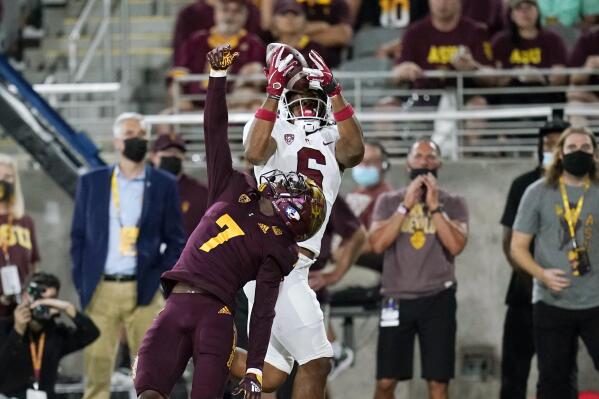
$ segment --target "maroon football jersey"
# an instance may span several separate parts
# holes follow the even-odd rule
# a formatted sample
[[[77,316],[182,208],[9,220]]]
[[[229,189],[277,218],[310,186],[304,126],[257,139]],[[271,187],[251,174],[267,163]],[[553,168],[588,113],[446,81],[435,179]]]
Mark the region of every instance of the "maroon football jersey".
[[[227,139],[228,118],[226,100],[226,78],[216,78],[210,77],[204,112],[204,132],[208,180],[208,209],[189,239],[178,261],[171,271],[166,272],[161,276],[165,294],[169,295],[176,282],[183,282],[210,292],[231,308],[235,309],[235,293],[249,281],[256,280],[256,299],[251,316],[247,368],[261,368],[268,344],[280,282],[292,269],[298,258],[298,247],[292,234],[277,216],[265,216],[259,209],[259,194],[251,177],[233,169],[231,154]]]
[[[448,32],[441,32],[434,27],[429,16],[425,19],[418,21],[409,27],[402,40],[402,49],[397,64],[408,61],[414,62],[424,70],[454,70],[450,60],[457,54],[461,45],[469,49],[474,59],[479,63],[485,65],[492,65],[492,53],[487,31],[483,26],[465,17],[461,18],[456,28]],[[415,82],[415,88],[436,88],[455,84],[454,80],[443,82],[438,79],[420,79]]]

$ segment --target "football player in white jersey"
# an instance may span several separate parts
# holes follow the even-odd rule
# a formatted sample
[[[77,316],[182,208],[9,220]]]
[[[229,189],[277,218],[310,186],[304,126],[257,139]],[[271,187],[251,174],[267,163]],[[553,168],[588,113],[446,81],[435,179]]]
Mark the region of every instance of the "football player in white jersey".
[[[254,173],[258,176],[270,170],[296,171],[310,177],[320,185],[324,192],[327,204],[326,225],[340,186],[343,171],[360,163],[365,152],[362,131],[351,106],[341,95],[341,87],[320,55],[312,50],[309,55],[312,68],[303,68],[303,73],[310,82],[310,90],[300,93],[286,90],[289,72],[297,70],[298,60],[291,55],[284,57],[284,47],[279,47],[269,55],[267,78],[267,98],[262,106],[244,128],[244,142],[246,159],[254,165]],[[294,269],[283,281],[275,309],[276,314],[272,328],[269,346],[265,359],[263,385],[265,392],[273,391],[284,382],[291,371],[295,360],[299,365],[293,388],[292,399],[324,399],[327,375],[330,369],[330,359],[333,355],[332,347],[327,339],[322,313],[314,292],[308,285],[309,268],[319,253],[322,236],[325,229],[321,228],[311,239],[298,243],[300,250],[299,260]],[[240,377],[247,373],[243,365],[244,355],[238,351],[232,370],[233,374]],[[255,284],[249,283],[244,288],[251,307],[253,301]]]

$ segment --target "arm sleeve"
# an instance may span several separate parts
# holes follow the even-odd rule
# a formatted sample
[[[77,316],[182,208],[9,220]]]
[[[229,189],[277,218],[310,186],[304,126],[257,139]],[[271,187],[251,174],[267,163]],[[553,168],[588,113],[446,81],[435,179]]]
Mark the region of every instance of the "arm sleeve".
[[[10,375],[10,371],[13,366],[14,359],[18,356],[19,352],[28,349],[23,344],[22,337],[14,330],[12,317],[6,317],[0,324],[0,376]],[[2,381],[2,377],[0,377],[0,382]]]
[[[279,291],[279,286],[283,276],[281,269],[275,260],[269,256],[260,268],[256,278],[256,283],[255,300],[250,319],[249,338],[247,364],[247,368],[254,368],[262,370],[270,336],[273,321],[275,314],[275,306]]]
[[[90,344],[98,338],[100,334],[99,330],[92,320],[88,317],[77,311],[76,317],[72,319],[75,326],[74,328],[63,326],[61,326],[63,330],[62,332],[64,336],[63,345],[61,349],[61,357],[81,349]]]
[[[353,235],[355,231],[359,229],[361,225],[360,221],[354,214],[345,200],[340,196],[338,196],[332,208],[329,222],[332,227],[334,232],[339,235],[344,239],[348,239]]]
[[[536,235],[540,225],[540,214],[538,206],[540,198],[539,197],[539,190],[537,185],[533,185],[528,187],[519,205],[518,210],[513,227],[514,230],[527,234]]]
[[[183,218],[181,212],[180,201],[176,182],[172,181],[165,193],[165,210],[162,222],[162,241],[166,244],[166,248],[161,257],[161,270],[167,271],[171,269],[177,261],[186,243],[186,234],[183,225]]]
[[[389,197],[385,194],[381,194],[377,199],[375,204],[373,213],[372,218],[372,222],[386,220],[392,216],[396,209],[391,206]]]
[[[446,211],[448,217],[452,220],[467,224],[468,224],[469,220],[469,215],[467,206],[466,202],[464,198],[460,196],[456,196],[452,198],[451,205]]]
[[[222,77],[210,77],[206,99],[204,113],[204,134],[205,144],[209,195],[208,196],[208,205],[212,204],[217,197],[226,187],[233,172],[232,161],[230,149],[228,142],[228,112],[226,100],[226,78]]]
[[[72,276],[73,282],[78,292],[80,292],[82,284],[83,255],[83,251],[85,240],[85,232],[87,197],[87,176],[82,176],[79,181],[76,192],[71,232],[71,241],[70,252],[72,264]]]

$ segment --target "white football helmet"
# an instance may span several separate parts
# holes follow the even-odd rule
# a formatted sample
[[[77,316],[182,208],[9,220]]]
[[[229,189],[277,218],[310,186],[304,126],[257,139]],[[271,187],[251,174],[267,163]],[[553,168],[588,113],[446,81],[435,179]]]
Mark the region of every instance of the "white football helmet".
[[[310,89],[303,93],[287,90],[285,90],[279,104],[279,116],[291,123],[302,128],[308,134],[313,133],[325,126],[331,124],[330,111],[331,108],[329,100],[325,93],[318,89]]]

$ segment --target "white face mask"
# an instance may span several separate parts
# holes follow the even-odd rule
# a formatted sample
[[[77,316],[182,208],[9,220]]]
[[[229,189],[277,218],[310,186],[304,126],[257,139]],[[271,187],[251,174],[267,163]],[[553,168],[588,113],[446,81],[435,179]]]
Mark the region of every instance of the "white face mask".
[[[312,133],[319,129],[321,124],[320,120],[314,119],[296,119],[293,124],[299,127],[305,131],[305,133]]]
[[[543,152],[543,157],[542,164],[543,168],[547,169],[551,164],[553,161],[554,157],[553,152]]]

